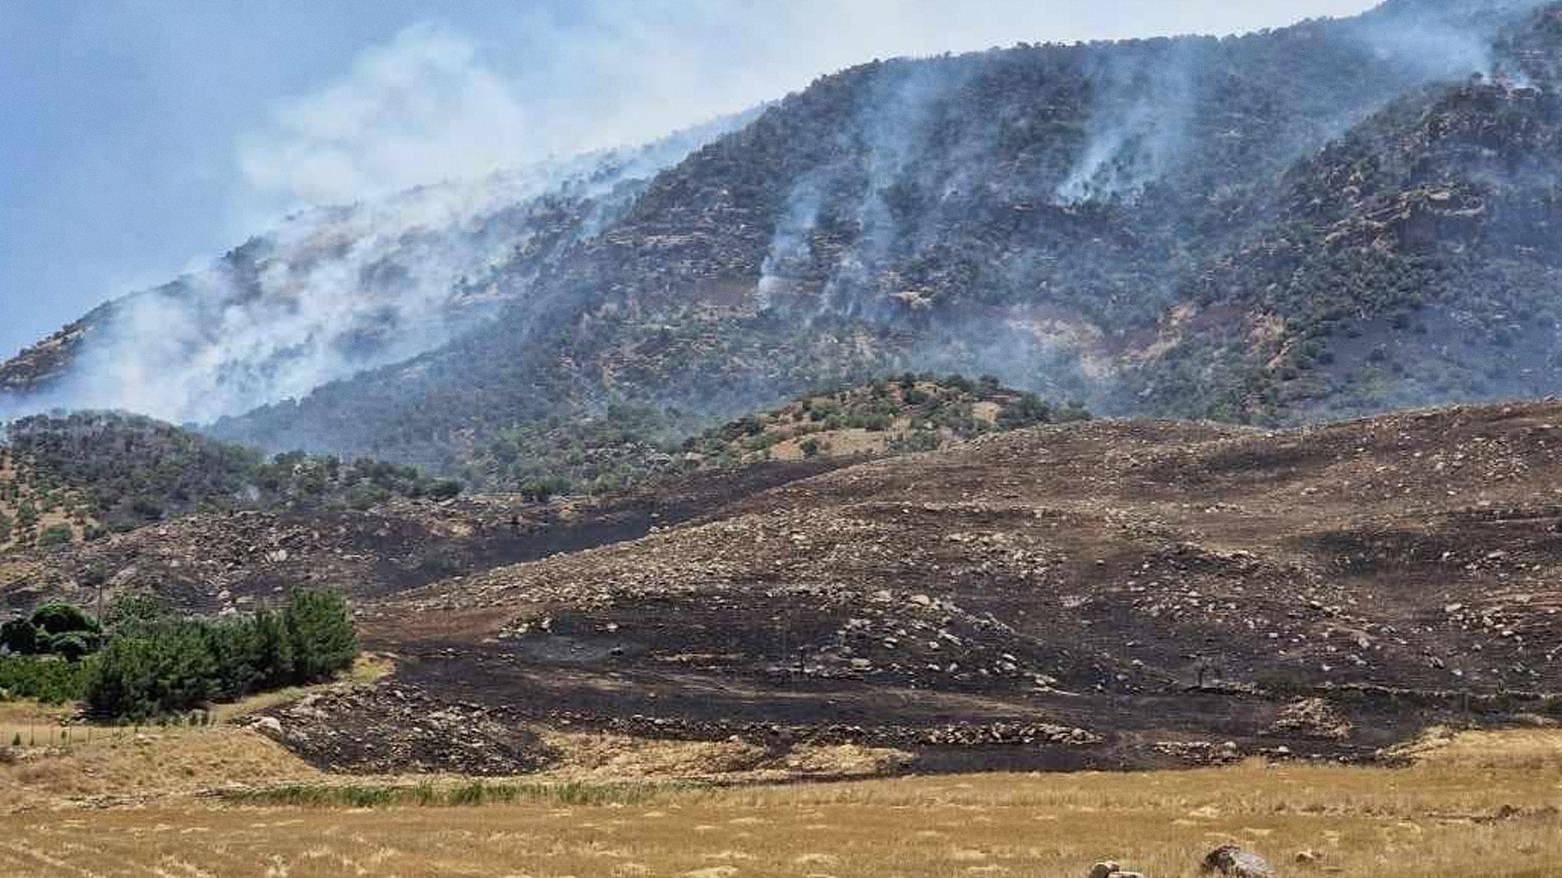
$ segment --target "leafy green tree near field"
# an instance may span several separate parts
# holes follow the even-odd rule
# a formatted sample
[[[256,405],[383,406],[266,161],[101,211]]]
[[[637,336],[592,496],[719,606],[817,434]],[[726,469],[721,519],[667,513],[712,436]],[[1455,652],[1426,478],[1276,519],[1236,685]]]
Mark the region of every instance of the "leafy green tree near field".
[[[80,607],[62,602],[51,602],[40,606],[31,614],[31,620],[39,629],[52,635],[85,630],[97,630],[97,624]]]
[[[293,650],[293,677],[295,682],[306,683],[327,679],[350,666],[360,650],[344,598],[334,592],[307,591],[296,594],[286,607],[283,614]]]
[[[262,608],[253,618],[252,623],[255,634],[258,658],[257,671],[259,686],[264,689],[280,688],[291,684],[295,677],[295,665],[293,641],[283,614]]]
[[[81,699],[85,690],[85,681],[90,668],[89,663],[64,661],[52,658],[8,655],[0,657],[0,701],[10,698],[34,699],[47,704],[58,704]]]

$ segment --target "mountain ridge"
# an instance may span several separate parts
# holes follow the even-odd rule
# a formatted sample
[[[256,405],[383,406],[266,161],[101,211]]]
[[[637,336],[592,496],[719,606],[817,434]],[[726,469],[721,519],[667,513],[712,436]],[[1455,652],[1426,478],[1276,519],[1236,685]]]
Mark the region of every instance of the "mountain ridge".
[[[1054,399],[1080,398],[1094,409],[1271,422],[1380,410],[1391,400],[1422,401],[1398,373],[1361,379],[1366,390],[1295,392],[1288,386],[1332,344],[1337,361],[1354,348],[1309,326],[1285,330],[1291,315],[1263,298],[1270,281],[1238,264],[1295,214],[1296,174],[1329,179],[1363,130],[1381,126],[1420,92],[1458,96],[1474,64],[1497,76],[1539,76],[1538,99],[1550,107],[1545,81],[1562,43],[1551,31],[1557,7],[1528,2],[1466,3],[1395,2],[1353,19],[1312,21],[1251,36],[1032,46],[955,56],[874,62],[821,78],[645,181],[615,221],[532,262],[522,253],[492,275],[507,302],[493,318],[428,351],[213,423],[215,434],[265,447],[376,454],[455,475],[503,431],[560,418],[592,417],[620,405],[675,409],[688,417],[686,429],[779,401],[812,386],[908,370],[986,373]],[[1294,288],[1325,287],[1332,272],[1369,289],[1399,256],[1363,249],[1331,266],[1321,238]],[[1502,392],[1459,379],[1443,398],[1483,398]],[[1369,390],[1373,381],[1404,384],[1386,395]],[[1521,389],[1544,392],[1549,374]]]

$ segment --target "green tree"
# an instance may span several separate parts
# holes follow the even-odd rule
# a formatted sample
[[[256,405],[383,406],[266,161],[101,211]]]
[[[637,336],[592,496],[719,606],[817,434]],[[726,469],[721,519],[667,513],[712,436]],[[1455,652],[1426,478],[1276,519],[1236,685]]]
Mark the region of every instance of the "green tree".
[[[64,602],[50,602],[37,607],[32,614],[31,621],[40,631],[52,635],[58,635],[77,632],[97,633],[100,629],[98,623],[94,620],[81,608]]]
[[[262,688],[280,688],[291,684],[295,678],[293,642],[282,614],[263,609],[256,613],[251,623],[254,630],[257,654],[257,683]]]
[[[140,625],[156,622],[172,616],[171,608],[166,600],[152,592],[138,590],[122,594],[110,604],[103,621],[104,628],[112,634],[122,632]]]
[[[221,700],[235,700],[258,687],[262,678],[261,642],[257,626],[252,622],[229,622],[208,626],[206,630],[207,647],[215,662],[216,670],[212,696]]]
[[[0,625],[0,645],[16,655],[32,655],[38,650],[38,632],[36,627],[28,618],[15,618]]]
[[[286,627],[293,646],[294,680],[303,683],[325,680],[350,667],[358,652],[358,643],[345,600],[338,593],[326,591],[302,591],[294,594],[284,610]]]

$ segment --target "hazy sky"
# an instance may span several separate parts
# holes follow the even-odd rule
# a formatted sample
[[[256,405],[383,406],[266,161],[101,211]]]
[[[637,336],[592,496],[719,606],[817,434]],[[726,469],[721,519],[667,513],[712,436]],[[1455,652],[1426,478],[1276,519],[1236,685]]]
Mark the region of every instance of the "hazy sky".
[[[995,45],[1192,32],[1221,33],[1276,26],[1311,16],[1354,14],[1373,0],[510,0],[0,0],[0,358],[112,296],[165,281],[235,245],[288,209],[310,203],[335,202],[594,147],[637,141],[803,87],[815,76],[875,57],[980,49]]]

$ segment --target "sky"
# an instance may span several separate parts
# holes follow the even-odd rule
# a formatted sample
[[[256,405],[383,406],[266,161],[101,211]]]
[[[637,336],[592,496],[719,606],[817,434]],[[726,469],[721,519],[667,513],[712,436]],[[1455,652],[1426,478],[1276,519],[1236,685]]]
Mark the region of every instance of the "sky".
[[[874,58],[984,49],[1017,43],[1248,31],[1317,16],[1355,14],[1374,4],[1365,0],[498,0],[0,0],[0,359],[111,298],[158,284],[214,258],[292,210],[315,204],[344,203],[439,180],[470,177],[552,156],[646,140],[805,87],[814,77]]]

